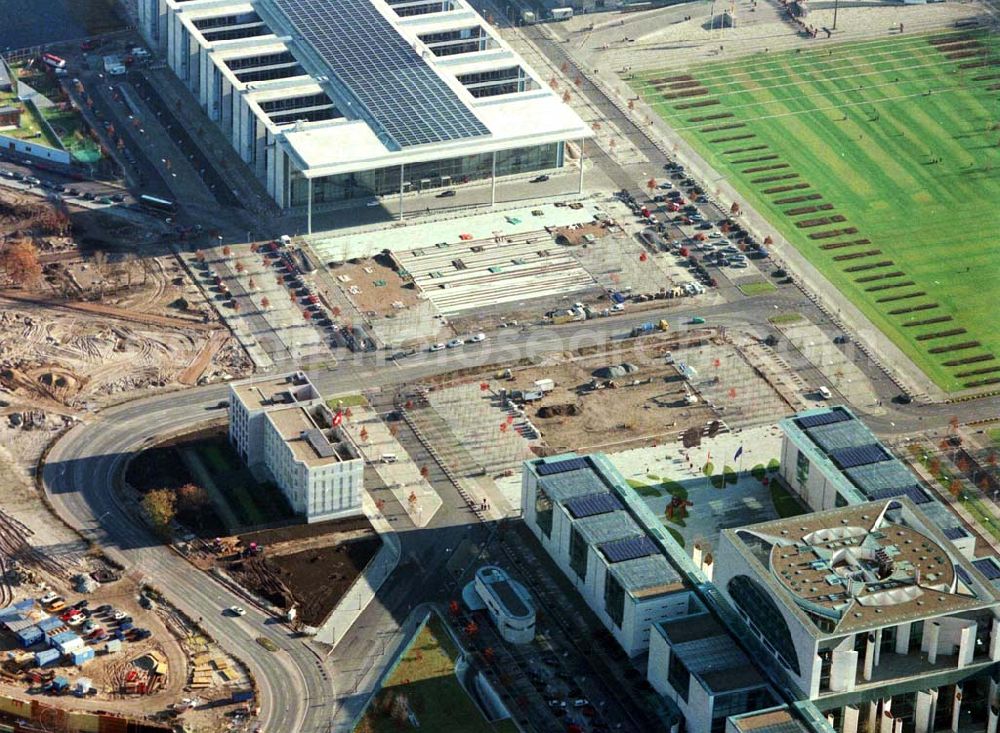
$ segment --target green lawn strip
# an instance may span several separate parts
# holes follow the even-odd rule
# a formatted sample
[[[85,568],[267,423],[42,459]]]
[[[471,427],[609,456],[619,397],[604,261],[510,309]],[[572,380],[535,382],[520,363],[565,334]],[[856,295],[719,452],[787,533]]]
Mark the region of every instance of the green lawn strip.
[[[454,673],[458,652],[438,618],[433,616],[427,625],[419,632],[374,700],[365,717],[377,733],[397,733],[401,730],[413,730],[407,721],[400,724],[382,709],[392,706],[385,704],[399,695],[405,696],[419,723],[420,729],[437,733],[513,733],[517,727],[509,720],[492,724],[484,718],[478,708],[462,687]]]
[[[775,55],[713,82],[714,64],[695,73],[712,92],[724,94],[720,111],[734,111],[732,122],[745,122],[740,134],[756,134],[753,143],[766,145],[795,171],[817,192],[849,220],[837,227],[853,226],[883,254],[854,261],[850,265],[889,259],[916,284],[892,291],[867,293],[856,279],[879,271],[845,273],[846,262],[832,260],[844,250],[823,250],[771,201],[786,196],[761,193],[769,185],[748,183],[760,174],[743,174],[726,160],[725,150],[739,145],[709,143],[724,133],[699,131],[710,122],[684,126],[690,111],[672,109],[678,99],[656,105],[660,114],[680,128],[714,166],[728,171],[749,200],[918,365],[945,389],[960,388],[966,379],[953,376],[961,367],[943,367],[943,362],[987,352],[1000,352],[1000,329],[989,328],[990,305],[996,294],[995,281],[987,276],[1000,246],[982,233],[1000,227],[1000,214],[986,202],[1000,198],[1000,182],[995,175],[978,174],[976,166],[991,166],[998,153],[988,131],[996,96],[972,83],[955,88],[955,66],[922,39],[909,38],[863,57],[858,51],[875,47],[852,44],[842,47],[827,61],[821,54]],[[955,321],[940,327],[906,329],[904,323],[950,313]],[[981,341],[981,347],[960,352],[929,354],[929,348],[966,341]],[[968,328],[969,334],[916,342],[915,336],[958,327]],[[774,118],[767,116],[861,101],[860,105]],[[892,315],[890,310],[937,302],[937,309]],[[877,298],[922,291],[926,296],[877,304]],[[657,92],[648,85],[638,87],[643,95],[655,100]],[[955,89],[923,97],[926,88]],[[927,165],[934,155],[942,158],[942,164]],[[884,100],[902,95],[917,95],[897,101]],[[868,121],[874,109],[880,120]],[[857,91],[857,82],[869,88]]]
[[[345,407],[367,406],[369,401],[361,394],[347,394],[333,397],[327,400],[327,405],[332,409],[339,407]]]
[[[800,501],[780,485],[778,481],[772,479],[769,483],[768,487],[773,506],[779,517],[784,518],[796,516],[806,513],[806,508],[802,505]]]
[[[1000,540],[1000,525],[997,520],[978,497],[974,497],[963,492],[959,500],[961,504],[975,519],[979,526],[990,533],[995,539]]]
[[[627,479],[626,481],[630,487],[634,489],[640,496],[651,498],[658,498],[662,495],[660,491],[652,486],[642,481],[631,479]]]
[[[777,291],[777,287],[772,283],[768,281],[757,281],[738,285],[741,292],[747,296],[754,296],[766,294]]]
[[[1000,446],[1000,428],[992,428],[987,431],[987,434],[995,446]]]
[[[671,536],[678,544],[682,548],[686,545],[683,537],[678,531],[667,525],[664,525],[665,528]]]
[[[795,323],[802,321],[805,318],[799,313],[790,312],[788,313],[782,313],[768,318],[768,320],[771,324],[778,325],[783,325]]]
[[[223,450],[219,445],[213,444],[205,444],[198,447],[198,450],[203,460],[213,473],[222,474],[232,471],[234,467],[224,454]]]

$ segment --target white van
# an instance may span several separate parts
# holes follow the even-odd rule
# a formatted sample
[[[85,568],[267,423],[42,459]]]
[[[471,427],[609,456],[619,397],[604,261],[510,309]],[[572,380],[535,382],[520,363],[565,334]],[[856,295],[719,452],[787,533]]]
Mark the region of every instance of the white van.
[[[380,455],[380,462],[388,464],[397,462],[397,458],[396,454],[392,453],[388,453]]]
[[[825,386],[820,386],[817,391],[819,395],[822,399],[827,400],[831,399],[832,395],[831,391]]]

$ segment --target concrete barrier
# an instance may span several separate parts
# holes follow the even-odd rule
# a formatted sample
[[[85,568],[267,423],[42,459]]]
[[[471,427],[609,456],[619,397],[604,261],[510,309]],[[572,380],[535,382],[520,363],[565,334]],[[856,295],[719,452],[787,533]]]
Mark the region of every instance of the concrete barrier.
[[[367,606],[374,598],[377,591],[393,571],[400,560],[400,544],[396,533],[376,508],[369,494],[364,494],[362,503],[365,513],[382,540],[382,546],[331,612],[318,628],[315,637],[317,641],[336,646]]]

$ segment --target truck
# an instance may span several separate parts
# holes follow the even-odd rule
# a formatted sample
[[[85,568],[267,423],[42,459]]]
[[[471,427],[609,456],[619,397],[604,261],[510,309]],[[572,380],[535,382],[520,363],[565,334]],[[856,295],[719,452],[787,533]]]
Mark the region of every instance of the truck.
[[[651,334],[656,326],[651,322],[644,322],[646,323],[639,324],[633,327],[630,333],[631,337],[636,337]]]
[[[550,13],[552,20],[557,21],[566,21],[573,17],[574,12],[572,7],[561,7],[559,8],[553,8]]]
[[[665,331],[669,330],[669,322],[665,319],[661,319],[657,324],[657,328],[661,331],[665,332]]]
[[[555,381],[549,378],[543,378],[545,379],[536,380],[534,383],[535,388],[543,393],[552,391],[555,386]]]

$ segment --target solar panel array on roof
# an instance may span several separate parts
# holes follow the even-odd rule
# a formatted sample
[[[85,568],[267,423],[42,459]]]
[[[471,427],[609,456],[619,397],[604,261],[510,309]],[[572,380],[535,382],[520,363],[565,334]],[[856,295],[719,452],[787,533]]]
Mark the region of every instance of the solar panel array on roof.
[[[648,536],[629,538],[606,543],[599,548],[610,563],[616,563],[656,554],[658,550],[656,546]]]
[[[877,443],[867,445],[840,449],[830,452],[830,458],[842,469],[890,460],[892,457],[883,446]]]
[[[961,526],[953,526],[951,527],[947,527],[942,530],[943,534],[950,540],[954,540],[969,536],[968,532]]]
[[[491,132],[461,101],[454,91],[433,70],[375,7],[371,0],[274,0],[277,7],[287,18],[295,30],[325,62],[333,76],[349,90],[383,131],[400,147],[404,147],[487,135]]]
[[[867,497],[874,501],[904,496],[908,498],[916,504],[923,504],[934,500],[920,486],[916,485],[911,486],[878,490],[870,493]]]
[[[847,412],[840,409],[834,408],[833,410],[823,413],[798,417],[796,421],[800,428],[806,430],[820,426],[849,420],[852,418]]]
[[[980,558],[972,561],[973,566],[989,580],[992,581],[1000,579],[1000,567],[990,558]]]
[[[821,426],[808,431],[808,437],[825,452],[830,453],[838,449],[867,445],[873,443],[875,439],[867,428],[860,422],[855,420]]]
[[[564,503],[571,516],[575,519],[603,514],[623,509],[621,502],[613,495],[608,492],[575,498]]]
[[[540,476],[544,476],[576,470],[586,469],[589,466],[584,458],[577,457],[560,461],[536,464],[536,473]]]
[[[884,490],[897,489],[905,489],[916,483],[914,474],[909,470],[898,460],[893,460],[859,466],[845,470],[844,474],[865,494],[872,498],[876,498],[876,494]],[[900,494],[886,494],[884,498]]]
[[[961,566],[956,566],[956,573],[961,580],[968,585],[971,585],[971,578],[967,571]]]

